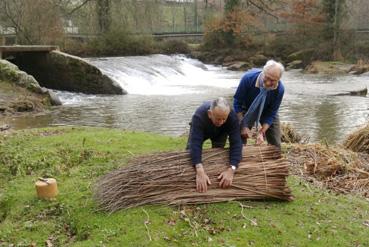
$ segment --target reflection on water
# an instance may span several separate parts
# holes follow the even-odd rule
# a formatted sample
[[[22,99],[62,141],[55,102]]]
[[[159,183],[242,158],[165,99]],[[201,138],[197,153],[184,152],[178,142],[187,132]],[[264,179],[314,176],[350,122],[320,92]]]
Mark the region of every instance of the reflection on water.
[[[203,64],[198,61],[180,56],[172,56],[156,55],[143,57],[91,59],[91,62],[98,66],[128,90],[129,94],[122,96],[105,96],[87,95],[64,92],[57,92],[65,105],[53,108],[49,113],[36,116],[6,119],[14,128],[21,128],[40,127],[54,125],[80,125],[110,127],[147,131],[172,135],[180,135],[188,130],[188,123],[194,111],[203,101],[208,100],[221,96],[231,99],[243,73],[228,71],[222,68]],[[361,76],[352,76],[330,77],[314,75],[305,75],[297,71],[285,72],[283,79],[286,89],[285,96],[280,111],[281,120],[292,123],[299,132],[310,137],[310,141],[315,141],[325,139],[330,143],[342,140],[347,134],[368,121],[369,105],[369,97],[339,96],[334,95],[364,88],[368,85],[369,77]]]
[[[328,141],[330,141],[338,139],[338,135],[339,133],[338,128],[331,128],[331,126],[337,125],[335,124],[340,122],[339,109],[339,108],[338,104],[333,103],[332,100],[333,99],[325,98],[324,99],[317,107],[315,111],[316,118],[317,124],[317,135],[320,139],[324,139]]]

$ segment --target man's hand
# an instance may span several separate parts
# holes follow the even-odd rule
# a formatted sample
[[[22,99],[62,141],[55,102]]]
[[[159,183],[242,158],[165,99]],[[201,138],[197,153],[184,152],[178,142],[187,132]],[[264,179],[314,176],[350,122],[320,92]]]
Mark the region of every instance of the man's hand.
[[[203,166],[201,164],[196,166],[196,188],[197,192],[203,193],[201,192],[207,192],[207,186],[211,184],[209,177],[207,175],[204,170]]]
[[[263,144],[264,142],[264,136],[263,132],[259,131],[258,136],[257,134],[256,144],[259,145]]]
[[[222,188],[226,188],[232,185],[233,178],[234,174],[234,170],[233,172],[232,168],[228,168],[228,169],[222,172],[218,177],[221,181],[220,180],[219,186]]]
[[[241,137],[245,139],[251,138],[252,137],[252,133],[250,129],[246,127],[243,127],[241,131]]]

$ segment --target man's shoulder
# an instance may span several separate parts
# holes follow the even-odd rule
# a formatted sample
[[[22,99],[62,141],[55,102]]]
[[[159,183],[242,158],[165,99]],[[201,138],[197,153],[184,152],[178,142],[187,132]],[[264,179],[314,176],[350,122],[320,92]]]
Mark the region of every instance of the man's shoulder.
[[[238,119],[236,112],[232,109],[230,112],[227,120],[229,121],[227,122],[234,124],[234,123],[238,123],[239,120]]]
[[[208,116],[207,113],[210,108],[211,103],[210,101],[206,101],[198,107],[195,112],[193,116],[193,120],[200,120],[198,121],[203,122],[207,117]]]
[[[246,82],[247,81],[252,81],[256,80],[256,79],[262,71],[263,70],[256,68],[252,68],[254,69],[251,69],[245,72],[242,78],[242,81]]]
[[[250,69],[244,73],[244,76],[248,76],[250,77],[258,75],[262,72],[262,69],[258,68],[254,68]]]
[[[283,93],[281,94],[283,94],[285,90],[284,84],[283,84],[282,80],[280,80],[278,86],[278,88],[277,89],[279,94]]]
[[[206,101],[202,103],[197,109],[195,114],[198,113],[206,112],[210,109],[211,103],[211,101]]]

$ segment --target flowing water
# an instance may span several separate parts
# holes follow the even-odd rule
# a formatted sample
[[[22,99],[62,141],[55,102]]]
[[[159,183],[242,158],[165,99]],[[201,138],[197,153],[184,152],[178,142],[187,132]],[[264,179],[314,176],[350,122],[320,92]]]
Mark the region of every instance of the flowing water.
[[[120,84],[130,94],[117,96],[89,95],[58,91],[56,92],[63,102],[63,106],[53,108],[50,112],[35,116],[19,117],[6,120],[15,128],[27,128],[57,125],[80,125],[110,127],[153,132],[171,135],[180,135],[188,131],[188,124],[195,109],[204,101],[223,96],[231,100],[243,73],[230,71],[218,66],[207,65],[195,60],[179,55],[170,56],[164,55],[154,55],[137,57],[89,58],[88,61],[100,68],[103,72]],[[297,71],[288,71],[282,77],[286,90],[283,102],[280,109],[280,117],[282,121],[291,123],[301,133],[309,137],[311,142],[325,139],[329,142],[337,142],[343,140],[346,135],[360,126],[368,122],[369,108],[369,98],[357,96],[335,96],[335,94],[345,93],[367,87],[369,83],[369,76],[343,76],[331,77],[316,75],[307,75]]]

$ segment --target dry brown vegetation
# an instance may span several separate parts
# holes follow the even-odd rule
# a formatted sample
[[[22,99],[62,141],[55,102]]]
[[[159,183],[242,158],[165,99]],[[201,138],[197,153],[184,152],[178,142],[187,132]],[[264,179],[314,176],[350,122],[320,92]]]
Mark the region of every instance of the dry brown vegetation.
[[[369,156],[361,153],[357,153],[338,147],[331,147],[319,144],[312,144],[304,145],[294,144],[289,147],[286,156],[291,164],[291,169],[293,174],[300,176],[318,186],[328,188],[333,191],[341,193],[352,193],[361,195],[369,198]]]

